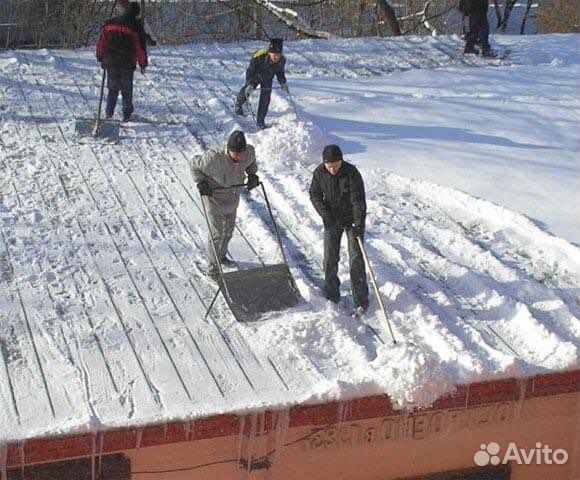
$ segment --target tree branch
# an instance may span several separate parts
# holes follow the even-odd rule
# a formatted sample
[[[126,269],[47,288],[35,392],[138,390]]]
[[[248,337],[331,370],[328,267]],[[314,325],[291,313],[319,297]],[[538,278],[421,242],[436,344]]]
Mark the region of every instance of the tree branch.
[[[377,0],[377,6],[379,10],[383,15],[385,19],[390,31],[393,36],[400,36],[401,32],[398,20],[397,19],[396,14],[392,6],[388,2],[387,0]]]
[[[425,22],[430,22],[430,21],[439,17],[445,15],[455,8],[457,6],[452,6],[440,12],[427,17],[426,13],[426,9],[420,12],[406,16],[398,20],[403,20],[410,19],[416,17],[421,17],[421,19],[415,23],[412,27],[403,32],[403,36],[413,32],[422,25],[430,31],[433,31],[425,26]],[[429,1],[426,6],[427,8],[431,2]]]
[[[298,14],[297,12],[291,9],[278,7],[268,0],[250,0],[254,3],[260,6],[268,11],[277,18],[289,28],[309,38],[331,39],[337,37],[329,32],[314,29],[309,26]]]

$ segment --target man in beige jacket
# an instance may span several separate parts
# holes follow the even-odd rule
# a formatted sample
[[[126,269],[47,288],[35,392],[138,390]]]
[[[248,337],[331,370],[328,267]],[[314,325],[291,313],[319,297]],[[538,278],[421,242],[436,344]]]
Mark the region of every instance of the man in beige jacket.
[[[223,266],[231,266],[232,262],[226,256],[228,245],[232,237],[235,225],[236,215],[242,187],[231,187],[244,183],[247,174],[247,180],[246,189],[251,190],[259,185],[254,147],[247,144],[244,133],[238,130],[231,134],[224,150],[208,150],[204,154],[194,157],[190,165],[192,176],[206,205],[210,227],[209,242],[213,242],[220,262]],[[219,267],[217,263],[212,245],[208,242],[208,274],[215,280],[219,273]]]

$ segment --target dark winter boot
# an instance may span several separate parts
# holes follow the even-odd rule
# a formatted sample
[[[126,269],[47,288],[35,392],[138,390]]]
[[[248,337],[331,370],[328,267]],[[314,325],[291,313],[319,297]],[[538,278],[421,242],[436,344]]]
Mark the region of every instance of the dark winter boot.
[[[340,296],[335,296],[325,295],[325,298],[335,304],[339,304],[341,299]]]
[[[496,58],[497,56],[496,52],[495,52],[488,47],[487,48],[483,48],[482,52],[482,56],[488,58]]]
[[[230,259],[226,256],[225,256],[220,260],[221,265],[227,268],[231,268],[236,267],[236,262]]]
[[[472,44],[466,44],[464,50],[463,54],[472,54],[477,55],[479,54],[479,50]]]
[[[213,271],[209,271],[208,274],[207,273],[209,279],[217,283],[218,281],[219,283],[219,272],[215,271],[211,270]]]

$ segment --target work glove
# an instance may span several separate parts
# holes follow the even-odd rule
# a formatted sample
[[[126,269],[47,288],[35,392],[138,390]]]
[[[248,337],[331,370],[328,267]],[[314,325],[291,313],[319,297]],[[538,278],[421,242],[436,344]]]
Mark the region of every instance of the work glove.
[[[285,92],[288,93],[289,91],[287,83],[283,83],[285,84],[280,84],[280,89]]]
[[[258,175],[254,174],[249,174],[247,180],[247,190],[250,191],[257,187],[259,185],[260,181]]]
[[[197,184],[197,187],[201,196],[212,196],[213,192],[213,190],[210,186],[207,181],[202,181]]]
[[[246,98],[249,98],[255,89],[256,88],[252,85],[247,85],[245,88],[245,94]]]
[[[354,237],[358,237],[363,238],[365,229],[364,230],[364,226],[354,224],[351,228],[352,233]]]

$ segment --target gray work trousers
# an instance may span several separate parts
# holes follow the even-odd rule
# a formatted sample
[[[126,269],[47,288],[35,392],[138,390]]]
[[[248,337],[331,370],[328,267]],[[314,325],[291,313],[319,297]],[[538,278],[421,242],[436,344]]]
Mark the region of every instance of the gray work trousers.
[[[216,251],[220,262],[226,255],[229,243],[232,237],[236,218],[236,212],[228,214],[216,214],[210,210],[208,213],[208,218],[210,226],[210,233],[208,241],[208,273],[211,275],[217,275],[219,272],[219,266],[216,259],[215,253]],[[215,252],[211,243],[212,241],[215,247]]]

